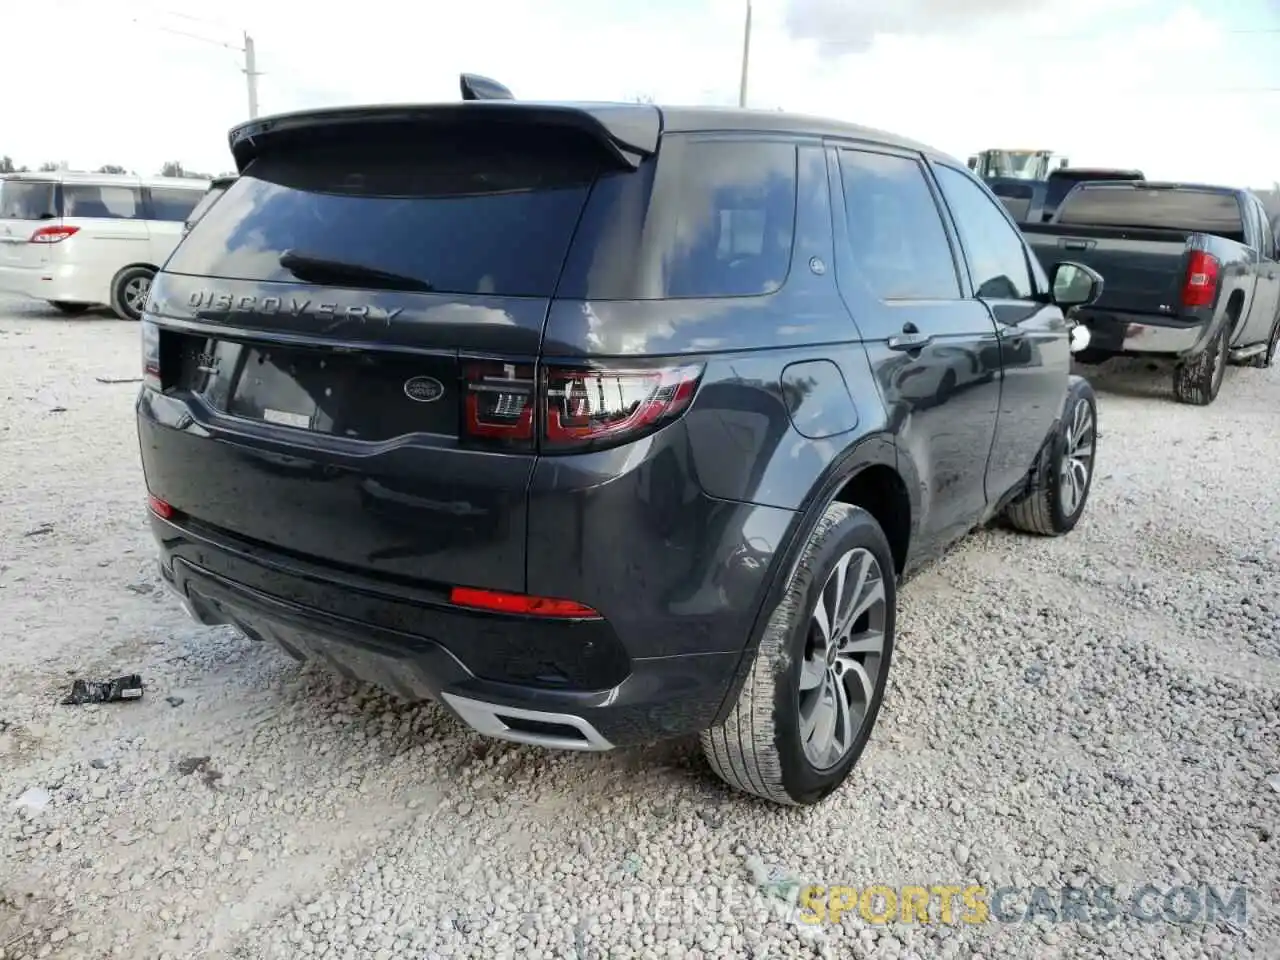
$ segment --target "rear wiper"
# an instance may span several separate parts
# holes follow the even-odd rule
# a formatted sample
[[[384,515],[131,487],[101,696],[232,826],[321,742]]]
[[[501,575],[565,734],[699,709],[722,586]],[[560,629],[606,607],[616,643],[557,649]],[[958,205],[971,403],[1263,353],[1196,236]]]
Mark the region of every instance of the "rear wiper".
[[[350,284],[370,288],[424,292],[433,292],[434,286],[430,283],[420,279],[359,264],[308,255],[289,250],[281,254],[278,260],[279,264],[299,279],[316,283]]]

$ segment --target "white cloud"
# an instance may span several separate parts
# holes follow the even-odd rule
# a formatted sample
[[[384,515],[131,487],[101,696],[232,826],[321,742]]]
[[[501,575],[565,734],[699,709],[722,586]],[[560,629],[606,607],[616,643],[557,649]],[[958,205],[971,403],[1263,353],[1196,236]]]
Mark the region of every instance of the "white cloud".
[[[471,70],[496,77],[525,98],[616,99],[644,92],[666,102],[733,103],[737,95],[743,0],[657,0],[631,5],[574,0],[494,0],[472,4],[362,0],[357,6],[277,0],[223,0],[208,14],[188,0],[45,0],[40,4],[12,4],[5,17],[7,83],[0,150],[27,164],[60,159],[83,168],[112,162],[150,173],[171,158],[210,172],[231,167],[225,132],[246,116],[245,85],[236,51],[172,33],[180,30],[236,45],[245,27],[257,40],[263,113],[340,103],[457,99],[457,74]],[[935,16],[939,0],[875,0],[841,5],[862,12],[856,31],[831,19],[836,0],[755,0],[750,104],[832,116],[904,133],[959,155],[992,146],[1051,148],[1080,163],[1142,167],[1150,176],[1270,184],[1280,152],[1280,95],[1220,93],[1220,87],[1272,85],[1267,47],[1251,37],[1234,36],[1196,10],[1147,0],[987,0],[976,6],[948,3],[969,14]],[[35,36],[56,36],[56,44],[14,41]],[[809,11],[798,22],[787,14],[803,5]]]

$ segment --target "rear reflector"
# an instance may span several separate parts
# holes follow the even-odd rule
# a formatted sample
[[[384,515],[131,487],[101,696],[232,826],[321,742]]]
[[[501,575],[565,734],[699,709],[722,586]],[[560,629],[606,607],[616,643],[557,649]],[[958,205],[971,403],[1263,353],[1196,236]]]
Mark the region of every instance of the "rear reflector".
[[[28,241],[34,243],[50,244],[60,242],[78,233],[80,228],[76,226],[49,226],[35,229]]]
[[[1220,274],[1220,261],[1212,255],[1200,250],[1193,250],[1190,255],[1182,292],[1182,305],[1187,308],[1204,307],[1211,306],[1216,296]]]
[[[450,592],[450,602],[456,605],[510,614],[577,619],[600,619],[600,615],[592,608],[573,601],[560,599],[506,593],[473,588],[455,587]]]
[[[174,514],[174,508],[166,502],[153,495],[148,495],[148,506],[152,513],[163,519],[170,519]]]

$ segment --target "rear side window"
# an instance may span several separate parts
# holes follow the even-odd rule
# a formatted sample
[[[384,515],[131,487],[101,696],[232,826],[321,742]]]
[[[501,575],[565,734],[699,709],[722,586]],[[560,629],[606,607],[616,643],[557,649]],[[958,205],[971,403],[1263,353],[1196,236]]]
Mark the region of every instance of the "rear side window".
[[[1102,185],[1085,185],[1069,194],[1056,215],[1058,223],[1124,227],[1168,229],[1209,233],[1239,240],[1244,230],[1240,206],[1233,194],[1201,190]]]
[[[669,298],[712,298],[768,294],[781,288],[789,272],[795,225],[797,164],[795,144],[763,141],[693,141],[687,143],[681,162],[674,239],[667,249],[664,267],[664,295]]]
[[[33,220],[53,219],[58,215],[56,204],[56,185],[50,181],[31,181],[14,179],[0,181],[0,219]]]
[[[553,293],[568,247],[599,165],[595,155],[565,137],[460,130],[426,136],[408,131],[398,136],[310,146],[260,157],[201,215],[166,267],[173,273],[262,281],[297,281],[279,262],[284,252],[396,273],[446,293],[509,296],[548,296]]]
[[[853,266],[879,300],[914,299],[958,299],[961,294],[953,257],[938,207],[919,163],[908,157],[853,150],[841,150],[839,154]]]
[[[152,187],[150,191],[151,205],[151,219],[174,222],[184,222],[204,195],[203,191],[192,189],[161,187]]]
[[[142,218],[141,194],[139,188],[109,185],[76,184],[63,184],[63,216],[69,218],[134,219]]]

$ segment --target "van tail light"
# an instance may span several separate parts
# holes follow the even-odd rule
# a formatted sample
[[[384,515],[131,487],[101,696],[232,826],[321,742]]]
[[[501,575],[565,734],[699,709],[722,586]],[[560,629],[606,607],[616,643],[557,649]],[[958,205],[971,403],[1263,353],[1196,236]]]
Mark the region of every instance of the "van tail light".
[[[611,445],[636,439],[679,417],[692,401],[703,369],[700,364],[648,369],[596,369],[551,367],[544,374],[545,402],[544,450],[559,451]]]
[[[577,452],[631,442],[678,418],[690,405],[704,370],[701,364],[654,368],[603,368],[548,365],[536,379],[532,364],[513,364],[500,361],[471,361],[463,364],[464,389],[463,434],[468,440],[546,453]]]
[[[500,613],[567,619],[600,619],[600,614],[592,608],[575,601],[455,586],[450,593],[450,602],[456,605]]]
[[[29,239],[29,243],[51,244],[60,242],[78,233],[80,228],[76,226],[47,226],[36,229]]]
[[[1193,250],[1190,255],[1181,297],[1183,308],[1211,307],[1216,295],[1220,276],[1221,264],[1217,258],[1203,251]]]
[[[144,387],[157,391],[162,391],[160,355],[160,335],[159,328],[152,322],[143,320],[141,324],[142,370]]]

